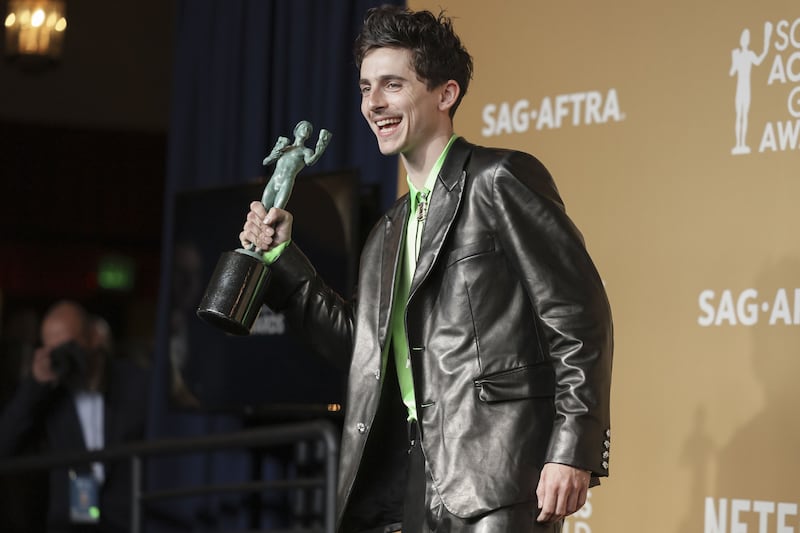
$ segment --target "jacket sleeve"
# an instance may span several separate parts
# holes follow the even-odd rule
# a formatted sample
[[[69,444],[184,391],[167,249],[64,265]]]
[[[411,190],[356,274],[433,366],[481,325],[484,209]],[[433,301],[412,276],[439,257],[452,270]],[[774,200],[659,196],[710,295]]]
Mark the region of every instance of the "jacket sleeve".
[[[552,362],[556,380],[554,425],[545,461],[565,464],[591,471],[594,476],[607,476],[610,442],[610,391],[613,345],[613,329],[610,308],[601,279],[585,247],[582,236],[567,215],[550,174],[537,159],[519,152],[509,152],[496,168],[492,184],[493,207],[496,214],[497,233],[508,256],[523,281],[539,321],[531,326],[539,330],[540,343]]]
[[[291,243],[285,249],[280,256],[271,266],[272,275],[266,292],[265,303],[275,311],[284,313],[290,328],[316,353],[342,368],[348,368],[352,350],[354,323],[354,305],[341,297],[322,280],[308,259],[295,244]]]
[[[14,395],[0,414],[0,457],[9,457],[19,452],[27,442],[27,440],[44,421],[44,412],[46,405],[54,394],[56,389],[48,384],[40,384],[30,378],[21,381]]]

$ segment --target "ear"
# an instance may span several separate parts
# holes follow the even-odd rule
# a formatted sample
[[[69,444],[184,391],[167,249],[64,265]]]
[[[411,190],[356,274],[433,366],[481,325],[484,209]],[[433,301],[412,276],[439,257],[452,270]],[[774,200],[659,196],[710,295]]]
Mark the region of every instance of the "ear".
[[[440,89],[440,96],[439,109],[443,111],[449,112],[452,107],[456,102],[460,94],[460,87],[455,80],[449,80],[443,84]]]

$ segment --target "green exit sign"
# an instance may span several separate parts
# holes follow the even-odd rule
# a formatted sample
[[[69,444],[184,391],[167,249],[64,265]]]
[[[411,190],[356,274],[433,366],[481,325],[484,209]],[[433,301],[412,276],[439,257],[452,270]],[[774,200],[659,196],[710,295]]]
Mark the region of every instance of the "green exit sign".
[[[111,290],[126,291],[130,290],[134,287],[135,277],[135,265],[132,259],[122,256],[115,255],[111,256],[105,256],[100,259],[98,267],[98,284],[101,288]]]

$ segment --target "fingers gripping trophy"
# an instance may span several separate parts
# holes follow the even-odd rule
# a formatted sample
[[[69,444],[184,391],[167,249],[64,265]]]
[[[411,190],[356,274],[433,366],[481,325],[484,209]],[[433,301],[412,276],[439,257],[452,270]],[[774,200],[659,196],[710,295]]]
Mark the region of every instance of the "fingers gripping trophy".
[[[239,335],[248,335],[259,312],[270,273],[269,268],[263,259],[263,252],[252,245],[223,253],[216,266],[197,311],[200,318],[228,333]],[[321,129],[314,151],[306,147],[305,142],[313,132],[313,125],[303,119],[294,128],[294,142],[290,143],[287,137],[280,136],[269,154],[263,161],[265,167],[275,162],[275,169],[264,190],[261,201],[267,211],[272,207],[283,209],[289,200],[297,174],[305,167],[313,165],[322,156],[333,135],[327,130]]]

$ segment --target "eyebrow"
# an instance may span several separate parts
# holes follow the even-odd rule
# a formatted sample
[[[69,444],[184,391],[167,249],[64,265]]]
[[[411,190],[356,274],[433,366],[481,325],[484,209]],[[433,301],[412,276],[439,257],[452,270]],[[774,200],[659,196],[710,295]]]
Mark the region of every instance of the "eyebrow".
[[[399,81],[408,81],[405,77],[399,75],[395,75],[383,75],[379,77],[377,81],[380,83],[394,80]],[[368,85],[372,82],[362,77],[359,81],[359,85]]]

